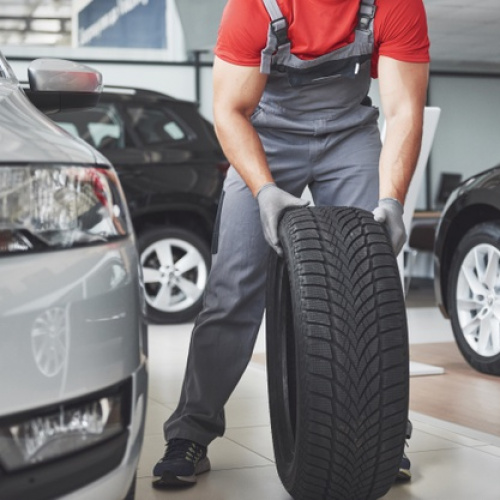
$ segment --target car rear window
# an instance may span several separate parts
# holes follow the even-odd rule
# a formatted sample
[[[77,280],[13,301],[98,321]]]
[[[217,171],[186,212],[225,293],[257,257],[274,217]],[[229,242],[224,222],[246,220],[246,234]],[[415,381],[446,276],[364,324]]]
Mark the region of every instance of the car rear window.
[[[102,103],[90,110],[83,110],[76,112],[62,112],[52,116],[54,120],[60,126],[75,136],[83,139],[90,144],[100,150],[120,149],[125,147],[125,137],[124,128],[122,120],[113,104]]]
[[[140,106],[128,106],[127,110],[133,129],[145,145],[146,144],[151,145],[157,143],[175,143],[189,140],[193,134],[191,130],[179,119],[167,110],[163,108],[152,108]]]

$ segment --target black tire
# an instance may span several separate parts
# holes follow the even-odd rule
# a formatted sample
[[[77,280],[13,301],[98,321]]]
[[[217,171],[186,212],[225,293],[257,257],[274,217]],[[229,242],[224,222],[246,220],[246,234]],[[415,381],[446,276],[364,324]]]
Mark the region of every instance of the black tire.
[[[284,214],[279,230],[285,259],[273,255],[269,268],[267,298],[267,364],[272,435],[278,473],[285,488],[295,500],[373,500],[385,494],[397,475],[403,452],[408,415],[409,373],[408,339],[405,306],[396,260],[382,226],[374,221],[371,213],[353,208],[316,207],[293,210]]]
[[[459,244],[453,257],[448,278],[448,306],[453,332],[458,346],[465,360],[475,369],[480,372],[500,376],[500,338],[498,338],[500,305],[495,305],[500,302],[500,275],[498,269],[500,262],[500,225],[494,221],[480,224],[468,231]],[[495,267],[491,276],[483,273],[490,261]],[[474,290],[470,286],[470,279],[475,279]],[[472,274],[468,280],[465,271]],[[471,325],[464,331],[466,324]]]
[[[147,317],[149,322],[161,324],[173,324],[186,322],[192,320],[200,310],[202,306],[203,295],[211,262],[209,243],[192,231],[182,228],[169,227],[160,229],[151,229],[138,234],[138,246],[144,278],[145,295],[147,307]],[[182,268],[182,258],[189,254],[194,255],[192,260],[196,265],[187,269]],[[169,291],[170,295],[162,295],[163,291]]]

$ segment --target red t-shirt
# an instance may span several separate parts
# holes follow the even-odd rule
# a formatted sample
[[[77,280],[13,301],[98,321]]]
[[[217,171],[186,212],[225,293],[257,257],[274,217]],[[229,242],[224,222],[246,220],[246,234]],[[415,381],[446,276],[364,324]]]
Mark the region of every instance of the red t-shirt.
[[[354,40],[354,32],[358,19],[359,1],[351,0],[276,0],[289,25],[289,35],[292,53],[302,59],[313,59],[350,43]],[[374,23],[374,51],[372,61],[372,76],[377,77],[378,57],[382,55],[406,62],[429,62],[429,44],[426,15],[422,0],[376,0],[375,4],[377,8]],[[261,50],[266,46],[270,18],[262,0],[228,0],[220,24],[215,53],[219,58],[227,62],[244,66],[260,66]]]

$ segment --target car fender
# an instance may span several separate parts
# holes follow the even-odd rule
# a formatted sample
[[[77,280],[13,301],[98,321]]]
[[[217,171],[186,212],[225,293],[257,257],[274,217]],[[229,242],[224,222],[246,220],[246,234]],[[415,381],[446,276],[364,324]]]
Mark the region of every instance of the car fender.
[[[491,220],[500,219],[500,165],[468,179],[452,192],[443,210],[436,232],[434,255],[434,272],[435,277],[434,284],[436,300],[444,316],[448,318],[447,303],[447,282],[449,269],[454,250],[465,233],[477,224]]]

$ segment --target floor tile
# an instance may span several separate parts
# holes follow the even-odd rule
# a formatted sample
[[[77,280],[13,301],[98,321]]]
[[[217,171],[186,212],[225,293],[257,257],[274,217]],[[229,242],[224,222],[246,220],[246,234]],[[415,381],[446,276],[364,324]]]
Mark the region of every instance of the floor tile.
[[[387,495],[382,498],[385,500],[498,500],[500,496],[500,486],[498,482],[498,472],[500,468],[500,458],[493,457],[474,448],[460,447],[455,449],[414,453],[408,453],[412,463],[412,471],[413,477],[410,483],[394,485]]]
[[[163,423],[172,412],[172,409],[149,398],[146,416],[145,435],[152,434],[162,434],[163,430]]]
[[[264,396],[259,398],[241,398],[237,399],[231,398],[228,402],[225,408],[226,414],[226,424],[227,428],[240,427],[248,427],[270,425],[269,406],[267,397]]]
[[[274,455],[271,432],[270,426],[263,426],[261,427],[235,428],[228,429],[225,434],[225,437],[239,444],[272,461],[274,461]]]
[[[151,488],[151,478],[139,478],[137,485],[136,500],[260,500],[292,500],[284,489],[277,475],[274,465],[270,466],[260,467],[239,470],[226,470],[212,471],[199,477],[198,482],[195,486],[186,489],[170,491],[156,490]]]
[[[485,446],[482,446],[475,448],[479,451],[487,453],[493,455],[497,457],[500,457],[500,447],[489,445]],[[500,494],[499,497],[500,499]]]
[[[408,447],[406,448],[406,452],[411,452],[434,451],[455,448],[459,448],[461,445],[455,441],[443,438],[423,431],[414,424],[413,434],[411,438],[408,442]]]

